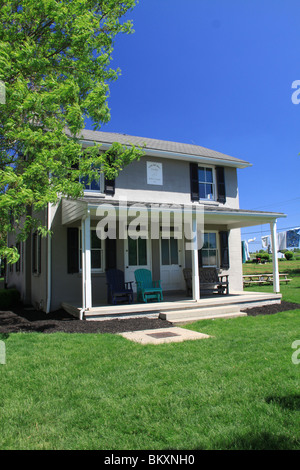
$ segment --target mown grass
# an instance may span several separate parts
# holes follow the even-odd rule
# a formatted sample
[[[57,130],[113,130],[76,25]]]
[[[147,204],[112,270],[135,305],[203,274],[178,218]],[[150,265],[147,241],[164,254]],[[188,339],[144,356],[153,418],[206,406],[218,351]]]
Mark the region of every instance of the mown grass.
[[[4,335],[0,338],[5,342],[7,363],[0,366],[0,449],[82,449],[127,450],[148,449],[298,449],[300,444],[300,366],[292,362],[293,342],[300,339],[300,309],[274,315],[231,319],[205,320],[185,327],[212,335],[210,339],[167,344],[143,346],[129,341],[117,335],[101,334],[23,333]],[[300,292],[295,275],[295,287],[287,286],[287,291]],[[300,296],[293,293],[289,296],[300,303]]]

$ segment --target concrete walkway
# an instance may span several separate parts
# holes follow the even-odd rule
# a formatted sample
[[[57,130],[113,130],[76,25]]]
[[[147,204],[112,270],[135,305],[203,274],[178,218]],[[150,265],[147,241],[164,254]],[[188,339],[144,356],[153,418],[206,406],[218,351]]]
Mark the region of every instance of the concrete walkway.
[[[211,336],[182,328],[178,327],[171,327],[169,328],[163,328],[157,329],[136,331],[132,332],[128,332],[120,333],[120,335],[129,340],[143,344],[158,344],[176,342],[180,342],[188,340],[195,340],[207,338]]]

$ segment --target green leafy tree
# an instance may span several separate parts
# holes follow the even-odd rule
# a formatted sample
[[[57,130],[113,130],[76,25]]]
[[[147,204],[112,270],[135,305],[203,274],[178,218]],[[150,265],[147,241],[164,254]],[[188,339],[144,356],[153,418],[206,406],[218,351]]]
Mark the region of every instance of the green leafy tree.
[[[137,0],[0,0],[0,81],[5,87],[5,104],[0,104],[0,257],[5,256],[9,262],[17,260],[16,250],[6,247],[6,233],[15,230],[19,239],[24,241],[32,229],[37,229],[44,235],[47,229],[34,216],[49,203],[56,203],[61,196],[76,198],[83,195],[83,188],[79,177],[88,176],[89,180],[99,177],[100,166],[110,180],[115,177],[123,167],[142,154],[141,148],[125,148],[116,142],[108,152],[102,152],[97,144],[83,151],[78,139],[88,117],[93,122],[95,131],[110,120],[110,111],[108,107],[109,84],[118,78],[121,71],[110,68],[114,39],[120,33],[131,33],[132,22],[124,19],[124,15],[135,6]],[[2,103],[4,94],[2,85]]]

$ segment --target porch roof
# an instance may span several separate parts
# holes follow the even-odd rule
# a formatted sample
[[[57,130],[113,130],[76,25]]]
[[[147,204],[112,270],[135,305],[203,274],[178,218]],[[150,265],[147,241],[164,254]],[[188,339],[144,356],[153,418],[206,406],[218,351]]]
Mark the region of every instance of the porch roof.
[[[275,221],[279,218],[285,218],[286,214],[282,213],[257,211],[251,210],[235,209],[219,207],[218,208],[212,207],[205,207],[204,214],[204,220],[205,224],[219,224],[226,225],[228,229],[240,228],[270,223]]]
[[[140,203],[140,208],[136,202],[127,202],[125,206],[120,201],[102,200],[88,197],[76,200],[62,199],[62,224],[67,225],[85,218],[90,213],[92,219],[96,217],[96,211],[100,206],[102,209],[114,207],[117,214],[121,211],[125,211],[133,207],[141,213],[148,215],[151,209],[160,212],[178,213],[187,212],[192,213],[203,208],[200,204],[195,204],[181,205]],[[212,206],[204,205],[204,225],[220,225],[225,226],[229,229],[240,228],[270,223],[275,221],[279,218],[287,217],[285,213],[255,211],[216,206]]]

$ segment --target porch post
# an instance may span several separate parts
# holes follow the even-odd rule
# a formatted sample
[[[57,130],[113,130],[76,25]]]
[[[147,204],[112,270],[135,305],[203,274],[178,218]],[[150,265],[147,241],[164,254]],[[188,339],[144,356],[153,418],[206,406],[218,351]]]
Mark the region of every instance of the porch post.
[[[84,312],[86,305],[86,279],[85,258],[85,219],[82,219],[81,226],[81,238],[82,258],[81,262],[82,266],[82,309]]]
[[[277,220],[274,220],[276,221],[270,223],[271,235],[272,248],[273,266],[273,289],[275,293],[279,293],[280,291],[279,273],[278,262],[277,253],[278,249],[277,234]]]
[[[85,220],[85,305],[86,309],[92,308],[92,297],[91,274],[91,251],[90,242],[91,238],[90,227],[90,210],[87,211],[87,216]]]
[[[198,301],[200,300],[200,295],[199,274],[198,253],[198,244],[197,223],[196,216],[197,215],[193,214],[192,223],[192,232],[195,236],[193,244],[192,257],[192,284],[193,300]]]

